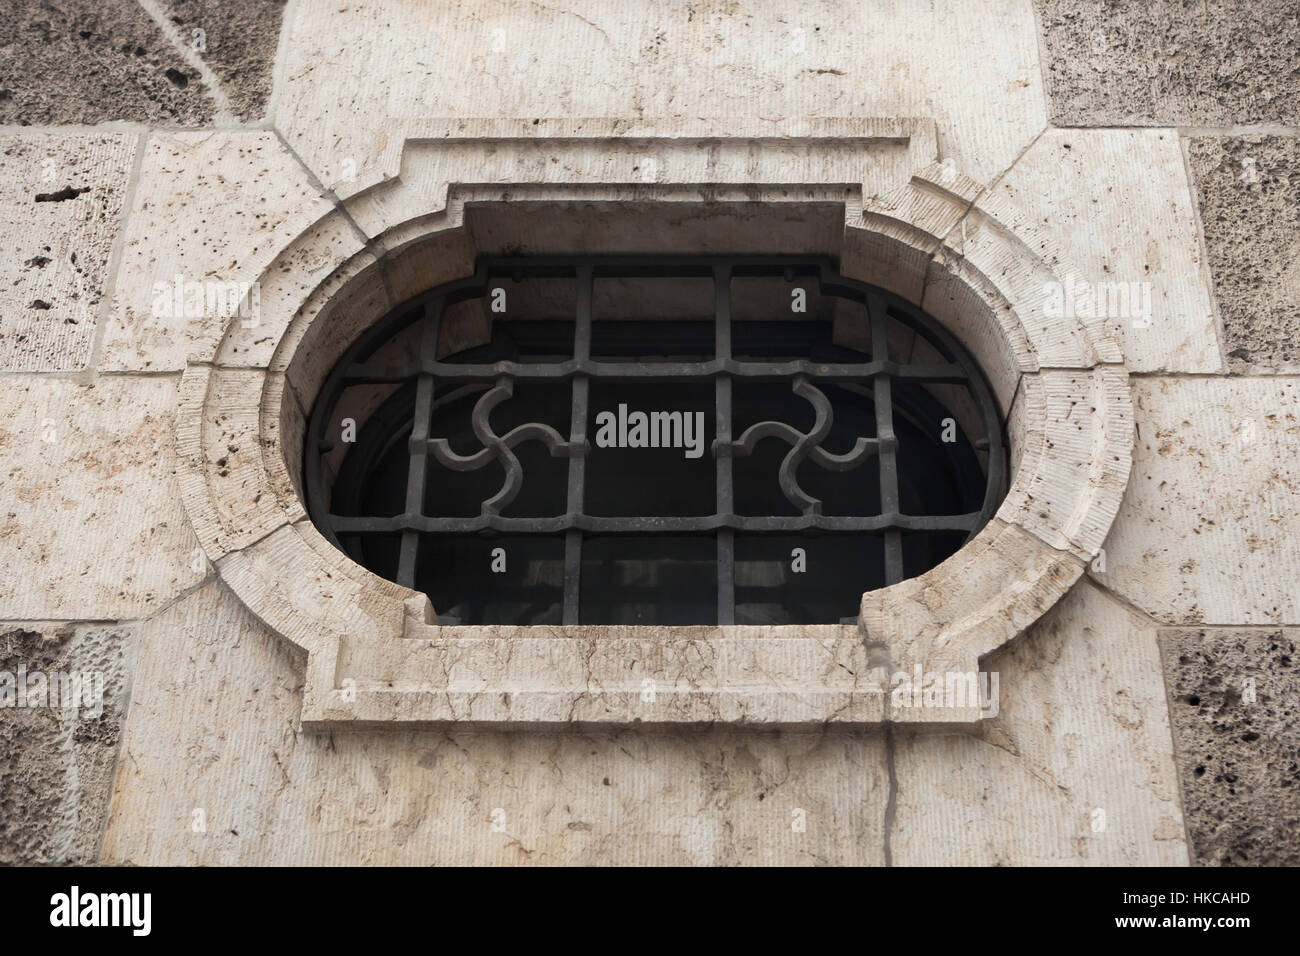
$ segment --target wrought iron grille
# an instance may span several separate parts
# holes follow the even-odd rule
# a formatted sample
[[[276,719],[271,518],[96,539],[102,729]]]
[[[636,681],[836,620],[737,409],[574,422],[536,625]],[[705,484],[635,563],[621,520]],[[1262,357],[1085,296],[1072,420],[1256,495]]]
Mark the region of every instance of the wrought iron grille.
[[[810,599],[813,610],[781,612],[781,585],[741,584],[762,593],[741,619],[776,621],[853,615],[860,592],[929,570],[987,523],[1005,492],[1004,443],[996,403],[982,374],[964,348],[931,317],[885,290],[841,277],[830,260],[806,257],[596,257],[483,259],[470,277],[441,286],[400,308],[363,335],[336,364],[312,409],[305,446],[305,489],[310,516],[325,536],[377,573],[429,592],[442,619],[456,622],[737,623],[737,543],[745,569],[784,559],[803,543],[823,552],[816,579],[838,581],[836,600]],[[682,437],[672,406],[684,416],[707,412],[695,469],[647,468],[595,444],[593,396],[624,413],[618,390],[661,405],[654,439]],[[649,321],[593,319],[594,287],[604,279],[711,283],[711,321],[662,317]],[[732,285],[756,277],[814,290],[822,306],[846,311],[863,331],[864,351],[835,344],[826,316],[733,317]],[[496,581],[486,567],[467,585],[465,563],[482,563],[484,551],[465,552],[466,543],[505,544],[534,566],[554,569],[519,583],[507,619],[484,612]],[[490,311],[495,290],[538,278],[572,283],[572,318],[546,320]],[[687,573],[648,575],[654,604],[684,611],[619,616],[618,562],[635,561],[637,549],[655,552],[650,564],[684,563]],[[449,355],[441,340],[446,315],[473,299],[492,317],[492,342]],[[927,344],[924,363],[889,354],[890,330],[901,329]],[[612,506],[604,474],[639,486],[642,507]],[[477,592],[478,609],[447,614],[449,598],[439,580]],[[358,435],[343,434],[344,397],[355,390],[371,396],[353,403],[366,417]],[[966,396],[970,436],[935,394]],[[779,493],[752,490],[772,478],[752,475],[771,466]],[[403,359],[391,361],[392,342],[416,338]],[[706,548],[712,608],[700,599]],[[711,490],[711,500],[700,506],[700,489]],[[827,447],[835,428],[839,451]],[[502,416],[518,424],[498,429]]]

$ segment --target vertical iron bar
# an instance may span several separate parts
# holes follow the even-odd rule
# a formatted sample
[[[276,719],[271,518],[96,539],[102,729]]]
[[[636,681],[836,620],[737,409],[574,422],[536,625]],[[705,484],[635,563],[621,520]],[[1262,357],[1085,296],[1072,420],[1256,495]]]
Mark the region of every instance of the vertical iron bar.
[[[880,443],[878,456],[879,464],[881,506],[882,514],[896,518],[899,513],[899,495],[896,448],[892,409],[892,383],[888,375],[880,374],[873,379],[877,437]],[[871,357],[873,361],[887,361],[889,357],[887,338],[887,307],[878,295],[872,294],[866,299],[871,325]],[[884,532],[885,583],[890,586],[903,580],[901,532],[895,528]]]
[[[717,513],[727,517],[734,512],[732,459],[730,445],[732,438],[732,385],[729,373],[722,371],[715,378],[715,420]],[[732,625],[735,621],[734,531],[729,528],[720,528],[717,533],[718,609],[718,625]],[[714,266],[715,314],[715,357],[725,363],[732,358],[730,302],[731,268],[729,264]]]
[[[406,491],[405,514],[413,516],[422,514],[426,487],[428,453],[426,447],[435,394],[434,379],[431,373],[422,371],[418,378],[411,435],[410,454]],[[436,359],[438,337],[443,307],[443,298],[438,298],[427,304],[423,321],[420,355],[421,365],[428,369]],[[412,529],[402,532],[397,583],[408,588],[414,588],[420,534]]]
[[[569,457],[567,512],[571,517],[581,514],[585,506],[585,448],[589,385],[588,376],[580,374],[573,377],[570,440],[578,449]],[[576,528],[566,532],[565,545],[563,624],[574,625],[579,624],[582,542],[582,532]],[[577,306],[575,326],[574,356],[580,363],[589,360],[591,347],[592,299],[594,276],[592,264],[582,264],[577,269]]]

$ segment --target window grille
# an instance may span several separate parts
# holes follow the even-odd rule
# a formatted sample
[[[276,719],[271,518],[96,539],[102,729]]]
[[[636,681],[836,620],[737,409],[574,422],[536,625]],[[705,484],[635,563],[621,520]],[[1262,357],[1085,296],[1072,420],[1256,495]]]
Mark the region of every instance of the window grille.
[[[1005,494],[1004,440],[993,393],[966,350],[930,316],[885,290],[839,276],[832,262],[817,257],[637,257],[483,259],[471,277],[443,285],[394,311],[354,343],[328,376],[309,418],[304,474],[309,515],[327,538],[379,574],[428,593],[444,623],[819,623],[853,616],[861,592],[925,572],[984,527]],[[668,282],[677,301],[689,291],[711,290],[711,300],[644,318],[593,316],[597,284],[611,282],[612,297],[645,281]],[[490,342],[449,354],[441,340],[450,311],[470,305],[492,318]],[[571,316],[557,316],[552,302],[535,317],[509,303],[513,288],[538,281],[560,284]],[[732,304],[736,285],[756,280],[785,287],[766,308]],[[861,329],[861,351],[834,342],[835,322]],[[890,340],[924,342],[924,361],[890,353]],[[343,434],[342,419],[354,405],[365,417],[355,434]],[[816,299],[816,314],[798,314],[798,288]],[[390,359],[397,341],[412,343],[398,362]]]

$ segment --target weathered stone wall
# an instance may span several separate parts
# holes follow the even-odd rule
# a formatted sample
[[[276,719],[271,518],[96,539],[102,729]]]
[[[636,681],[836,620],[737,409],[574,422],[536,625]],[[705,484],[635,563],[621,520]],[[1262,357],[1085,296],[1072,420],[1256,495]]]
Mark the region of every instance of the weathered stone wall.
[[[0,670],[101,671],[105,705],[97,717],[49,707],[0,709],[0,862],[261,863],[283,862],[1086,863],[1296,863],[1300,814],[1294,650],[1300,558],[1300,407],[1297,395],[1300,21],[1291,3],[1064,4],[1043,0],[890,0],[884,4],[664,3],[470,4],[60,1],[23,7],[0,26],[0,124]],[[406,140],[461,120],[534,124],[539,138],[614,119],[648,137],[696,130],[781,136],[837,117],[931,117],[940,156],[1053,238],[1089,280],[1147,283],[1151,321],[1114,323],[1131,378],[1136,428],[1129,488],[1100,558],[1060,604],[983,666],[1000,674],[1000,713],[971,730],[763,732],[720,726],[705,730],[300,732],[305,662],[216,578],[184,511],[175,434],[183,368],[220,338],[221,322],[154,314],[154,283],[260,275],[305,230],[320,229],[319,253],[285,265],[284,287],[315,286],[328,254],[382,255],[380,227],[411,212],[368,202],[370,186],[401,174]]]

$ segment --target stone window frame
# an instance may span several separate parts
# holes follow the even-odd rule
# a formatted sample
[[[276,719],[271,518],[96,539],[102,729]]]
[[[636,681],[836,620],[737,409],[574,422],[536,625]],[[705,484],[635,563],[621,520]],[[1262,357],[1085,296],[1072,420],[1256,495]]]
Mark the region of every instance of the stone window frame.
[[[459,170],[438,166],[448,153],[408,151],[399,175],[358,194],[290,242],[259,277],[260,313],[256,321],[233,317],[216,347],[193,354],[182,377],[177,429],[182,497],[198,540],[220,578],[260,620],[307,656],[302,722],[306,729],[463,725],[503,728],[598,724],[701,725],[723,722],[765,727],[899,723],[972,725],[982,713],[973,699],[935,708],[890,710],[890,674],[975,675],[982,657],[1013,640],[1067,592],[1100,550],[1127,486],[1134,433],[1128,375],[1117,341],[1100,319],[1078,318],[1049,307],[1052,284],[1076,277],[1053,242],[1004,199],[934,159],[933,124],[923,121],[860,121],[805,139],[807,182],[752,183],[753,170],[710,169],[719,183],[703,197],[681,142],[621,139],[615,130],[587,129],[578,146],[606,158],[557,182],[537,182],[530,168],[492,170],[498,181],[483,183],[472,157],[486,149],[483,135],[465,135]],[[976,357],[1006,413],[1012,460],[1008,493],[993,520],[957,554],[925,574],[864,595],[858,625],[637,627],[583,625],[558,627],[438,626],[426,597],[379,578],[334,549],[311,524],[298,494],[306,413],[322,380],[349,343],[394,302],[473,271],[475,254],[464,229],[468,203],[652,201],[699,205],[705,213],[736,204],[838,198],[846,211],[840,273],[896,293],[942,322]],[[898,147],[913,171],[892,190],[873,194],[825,158],[857,157],[877,145]],[[663,147],[654,188],[607,181],[609,172]],[[761,144],[739,137],[737,154]]]

